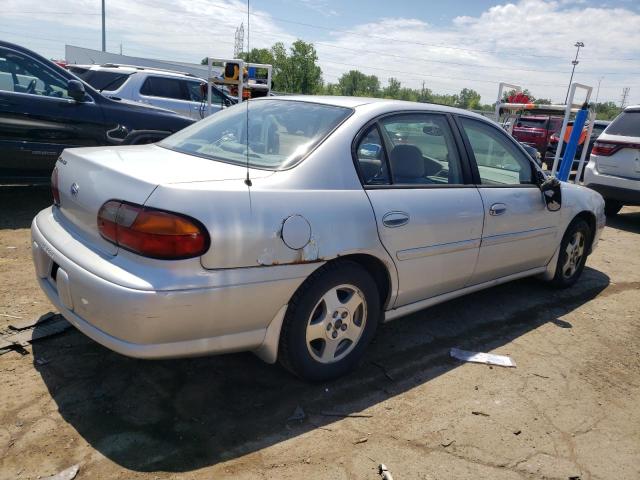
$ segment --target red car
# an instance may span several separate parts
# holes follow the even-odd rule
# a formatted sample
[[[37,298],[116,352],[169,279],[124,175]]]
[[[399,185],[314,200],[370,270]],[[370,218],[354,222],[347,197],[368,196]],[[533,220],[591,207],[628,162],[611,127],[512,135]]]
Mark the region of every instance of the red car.
[[[542,156],[545,153],[551,136],[560,130],[562,125],[562,117],[556,116],[540,115],[522,116],[516,120],[512,133],[513,137],[520,142],[535,147]]]

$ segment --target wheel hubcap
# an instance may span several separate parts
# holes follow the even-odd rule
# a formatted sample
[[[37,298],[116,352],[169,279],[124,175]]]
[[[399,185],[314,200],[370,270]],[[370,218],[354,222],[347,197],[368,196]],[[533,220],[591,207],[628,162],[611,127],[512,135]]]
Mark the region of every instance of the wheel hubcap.
[[[366,302],[363,294],[356,286],[345,284],[332,288],[323,295],[314,308],[307,324],[306,335],[306,343],[309,352],[314,359],[322,363],[331,363],[339,361],[351,352],[355,347],[360,339],[365,326],[367,317]]]
[[[579,267],[584,254],[585,244],[585,237],[581,231],[577,231],[572,236],[565,249],[566,257],[564,264],[562,268],[562,273],[565,278],[569,278],[573,276]]]

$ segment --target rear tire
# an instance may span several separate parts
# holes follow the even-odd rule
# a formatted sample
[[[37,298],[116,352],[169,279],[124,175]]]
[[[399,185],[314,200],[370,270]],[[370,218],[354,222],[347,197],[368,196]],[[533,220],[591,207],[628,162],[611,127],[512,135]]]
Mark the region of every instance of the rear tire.
[[[586,221],[578,217],[572,221],[565,233],[562,240],[558,257],[555,275],[550,284],[556,288],[567,288],[573,285],[580,277],[584,268],[593,236],[590,228]]]
[[[279,346],[279,361],[288,370],[300,378],[311,381],[326,381],[342,376],[357,366],[376,331],[381,312],[379,293],[375,281],[363,267],[352,261],[340,261],[327,264],[316,271],[306,280],[291,299],[283,323]]]
[[[605,215],[608,216],[613,216],[617,215],[623,206],[624,205],[620,202],[613,200],[605,199]]]

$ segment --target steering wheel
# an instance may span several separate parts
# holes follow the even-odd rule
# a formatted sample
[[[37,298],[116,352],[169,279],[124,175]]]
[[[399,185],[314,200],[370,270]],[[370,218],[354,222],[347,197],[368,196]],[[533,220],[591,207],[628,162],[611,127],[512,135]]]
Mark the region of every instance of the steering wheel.
[[[26,93],[32,94],[36,93],[36,83],[37,83],[36,79],[32,79],[29,83],[26,89]]]

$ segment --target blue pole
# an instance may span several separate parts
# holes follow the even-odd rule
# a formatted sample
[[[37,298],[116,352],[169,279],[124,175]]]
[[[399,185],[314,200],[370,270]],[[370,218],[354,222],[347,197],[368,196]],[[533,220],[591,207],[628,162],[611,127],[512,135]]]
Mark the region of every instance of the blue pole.
[[[566,146],[565,150],[558,172],[557,178],[562,181],[567,181],[569,176],[581,134],[588,115],[586,103],[576,115],[569,141]]]

